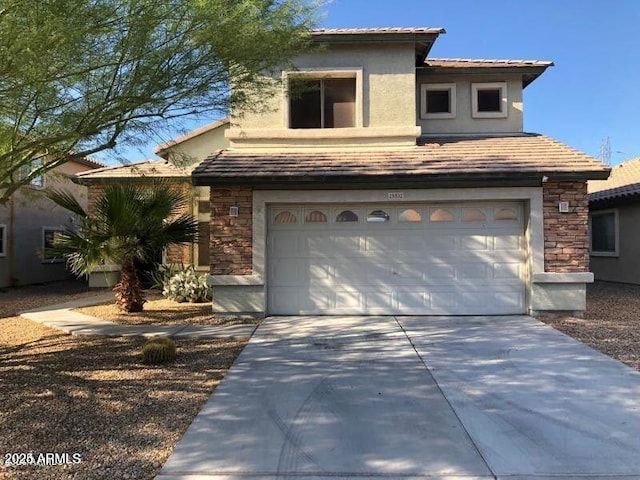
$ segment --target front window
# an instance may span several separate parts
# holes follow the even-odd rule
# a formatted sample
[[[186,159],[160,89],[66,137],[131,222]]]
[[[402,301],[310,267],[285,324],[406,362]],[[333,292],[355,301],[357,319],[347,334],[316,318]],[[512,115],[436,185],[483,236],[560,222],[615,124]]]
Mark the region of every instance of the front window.
[[[591,254],[597,256],[618,256],[618,223],[617,210],[607,210],[609,211],[595,212],[590,215],[590,232]]]
[[[49,263],[53,263],[65,261],[62,257],[51,254],[47,249],[54,248],[56,239],[65,231],[61,228],[49,227],[43,227],[42,234],[42,257],[44,262]]]
[[[356,126],[356,78],[298,78],[290,78],[289,87],[289,127],[295,129],[326,128],[347,128]]]
[[[28,178],[31,173],[36,170],[41,168],[44,162],[43,157],[35,157],[27,164],[22,165],[20,168],[20,178],[23,179]],[[29,181],[29,185],[33,187],[40,188],[44,188],[44,179],[43,175],[39,175],[34,177]]]
[[[449,83],[445,84],[423,84],[421,87],[421,118],[425,119],[430,118],[455,118],[456,114],[456,87],[455,83]]]
[[[507,117],[507,86],[506,82],[495,82],[491,83],[472,83],[472,116],[475,118],[494,118]]]

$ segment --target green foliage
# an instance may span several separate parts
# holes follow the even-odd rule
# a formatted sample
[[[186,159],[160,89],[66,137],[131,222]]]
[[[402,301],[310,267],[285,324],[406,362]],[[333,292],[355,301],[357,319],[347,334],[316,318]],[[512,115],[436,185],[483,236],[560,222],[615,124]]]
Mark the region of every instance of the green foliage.
[[[159,364],[175,360],[177,353],[175,341],[168,337],[152,337],[144,344],[142,351],[143,362],[147,364]]]
[[[0,4],[0,193],[0,203],[8,198],[15,189],[63,162],[113,148],[118,144],[143,143],[165,131],[172,120],[189,116],[221,117],[231,109],[263,108],[265,100],[277,91],[278,84],[265,75],[310,45],[308,31],[314,22],[315,6],[306,0],[76,0],[3,0]],[[33,158],[46,154],[46,161],[41,165],[31,166],[26,175],[19,174],[22,165],[30,166]]]
[[[48,257],[63,256],[71,272],[78,276],[86,276],[100,263],[118,264],[123,266],[121,283],[114,288],[121,308],[126,311],[140,311],[144,302],[133,264],[135,260],[145,262],[156,253],[170,245],[193,242],[197,239],[197,222],[192,215],[185,213],[191,201],[191,196],[167,182],[157,181],[142,184],[132,183],[107,185],[96,199],[90,214],[83,209],[72,195],[59,191],[50,192],[47,196],[57,204],[76,214],[77,226],[75,230],[66,230],[55,237],[53,248],[47,249],[45,253]]]
[[[203,302],[211,300],[211,289],[207,283],[207,275],[196,272],[194,266],[190,265],[181,269],[170,275],[167,275],[167,279],[163,284],[163,288],[162,292],[165,297],[176,302]]]

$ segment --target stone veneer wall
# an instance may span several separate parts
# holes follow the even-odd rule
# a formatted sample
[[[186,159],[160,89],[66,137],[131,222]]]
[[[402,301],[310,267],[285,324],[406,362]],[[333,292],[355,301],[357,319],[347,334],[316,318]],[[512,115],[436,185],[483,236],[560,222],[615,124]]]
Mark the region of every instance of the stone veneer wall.
[[[211,203],[211,238],[210,259],[211,263],[210,274],[215,275],[251,275],[252,268],[252,189],[248,187],[219,188],[211,187],[210,199]],[[230,206],[236,206],[240,209],[237,218],[229,215]]]
[[[545,246],[544,255],[545,271],[558,273],[587,272],[589,267],[588,210],[587,182],[548,182],[543,184],[544,220],[544,230]],[[569,203],[569,213],[559,213],[558,203],[565,201]]]

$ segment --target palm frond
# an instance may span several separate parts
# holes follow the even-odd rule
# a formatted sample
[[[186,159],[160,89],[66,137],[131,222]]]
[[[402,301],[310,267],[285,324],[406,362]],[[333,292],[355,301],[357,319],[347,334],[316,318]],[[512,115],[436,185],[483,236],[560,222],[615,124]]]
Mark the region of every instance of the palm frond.
[[[46,192],[46,196],[55,203],[59,206],[68,210],[80,217],[87,217],[87,214],[84,209],[77,200],[70,192],[62,190],[56,189],[52,189]]]

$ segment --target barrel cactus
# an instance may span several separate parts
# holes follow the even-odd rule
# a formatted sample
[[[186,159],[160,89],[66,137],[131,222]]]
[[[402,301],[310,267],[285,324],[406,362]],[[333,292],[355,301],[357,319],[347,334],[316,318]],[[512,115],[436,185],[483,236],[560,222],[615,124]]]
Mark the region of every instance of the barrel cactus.
[[[173,339],[166,337],[153,337],[148,339],[143,347],[142,352],[143,362],[147,364],[158,364],[175,360],[176,356],[176,345]]]

